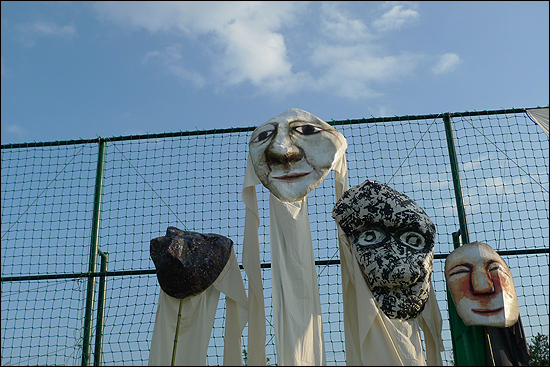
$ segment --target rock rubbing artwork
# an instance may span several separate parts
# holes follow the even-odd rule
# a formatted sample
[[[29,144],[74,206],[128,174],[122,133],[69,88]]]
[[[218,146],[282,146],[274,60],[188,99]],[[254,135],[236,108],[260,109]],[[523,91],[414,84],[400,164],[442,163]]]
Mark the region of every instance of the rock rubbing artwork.
[[[165,236],[155,238],[150,241],[150,254],[155,266],[160,289],[154,328],[149,351],[148,365],[206,365],[207,352],[221,291],[225,294],[225,323],[223,365],[242,365],[241,335],[248,318],[248,302],[233,244],[229,238],[215,234],[205,234],[189,231],[183,231],[175,227],[168,227]],[[177,324],[179,328],[176,334]]]
[[[458,314],[466,326],[477,325],[505,328],[517,323],[519,315],[519,307],[511,271],[502,257],[487,244],[480,242],[474,242],[457,247],[445,260],[445,277]]]
[[[191,295],[195,295],[201,293],[215,281],[224,268],[230,257],[233,243],[229,238],[216,234],[203,234],[196,232],[181,230],[175,227],[168,227],[165,236],[158,237],[151,240],[150,245],[150,254],[155,266],[159,284],[164,292],[172,297],[181,299]]]
[[[360,266],[364,277],[379,307],[389,318],[406,320],[416,318],[423,310],[429,295],[433,261],[434,242],[436,231],[433,223],[423,210],[410,198],[387,185],[373,180],[368,180],[359,185],[351,188],[343,194],[334,207],[332,215],[350,240],[351,250]]]
[[[343,135],[329,124],[310,113],[296,108],[292,108],[269,120],[255,129],[249,143],[250,155],[255,172],[262,184],[281,201],[290,202],[300,200],[315,188],[328,175],[333,165],[344,153],[347,143]]]

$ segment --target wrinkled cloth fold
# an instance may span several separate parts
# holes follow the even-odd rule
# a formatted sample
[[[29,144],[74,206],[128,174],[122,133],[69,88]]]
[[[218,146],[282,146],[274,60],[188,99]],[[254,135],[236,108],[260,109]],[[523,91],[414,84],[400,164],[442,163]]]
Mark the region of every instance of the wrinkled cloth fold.
[[[248,302],[238,262],[233,247],[231,256],[223,270],[213,284],[200,294],[182,299],[183,304],[176,353],[175,365],[206,365],[206,356],[221,291],[226,295],[226,311],[223,364],[228,365],[242,365],[241,335],[248,318]],[[170,296],[160,289],[159,299],[151,344],[148,365],[171,365],[180,300]]]
[[[270,193],[270,242],[271,246],[273,306],[277,365],[325,365],[326,361],[319,292],[307,206],[307,196],[300,201],[290,202],[282,202]],[[245,223],[245,232],[243,244],[243,264],[249,280],[248,296],[249,300],[248,351],[248,363],[252,365],[266,365],[265,343],[266,339],[263,287],[261,276],[258,231],[260,223],[255,186],[261,182],[256,176],[249,153],[242,193],[242,199],[246,206]],[[346,171],[345,153],[332,164],[333,170]],[[343,185],[337,181],[335,186],[338,198],[343,191]],[[347,172],[344,180],[347,187]]]
[[[347,365],[398,365],[409,366],[442,365],[441,353],[443,346],[441,337],[442,321],[432,284],[430,282],[430,295],[423,311],[417,318],[409,320],[390,319],[379,309],[373,295],[364,278],[359,265],[350,250],[348,239],[338,226],[340,249],[340,254],[342,277],[346,355]],[[421,342],[420,327],[424,333],[426,348],[426,357],[424,356]]]
[[[320,299],[312,243],[308,213],[308,203],[307,196],[300,201],[292,202],[282,202],[270,193],[270,223],[271,245],[272,275],[272,292],[274,316],[275,341],[278,365],[326,365]]]
[[[359,265],[351,252],[349,241],[342,229],[337,224],[339,245],[343,300],[343,310],[346,356],[346,365],[427,365],[442,365],[441,353],[444,349],[441,337],[442,323],[441,315],[431,282],[430,295],[423,311],[416,319],[406,321],[390,319],[379,309],[372,293],[365,281]],[[346,162],[345,158],[334,167],[335,177],[336,201],[349,187]],[[422,347],[419,328],[423,330],[426,346],[426,359],[422,353]]]

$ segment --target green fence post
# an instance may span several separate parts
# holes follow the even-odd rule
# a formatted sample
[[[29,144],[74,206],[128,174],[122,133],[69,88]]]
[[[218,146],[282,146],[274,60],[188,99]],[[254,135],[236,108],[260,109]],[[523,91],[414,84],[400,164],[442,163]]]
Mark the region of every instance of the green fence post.
[[[104,173],[105,151],[105,141],[99,136],[98,141],[99,145],[98,150],[98,157],[94,196],[94,201],[90,249],[89,272],[85,314],[83,344],[82,365],[85,366],[89,365],[91,350],[92,317],[94,300],[95,286],[95,276],[90,274],[95,273],[97,268],[97,262],[100,222],[101,207]]]
[[[104,253],[100,250],[98,250],[99,254],[101,257],[101,264],[100,271],[102,274],[99,278],[100,282],[99,287],[97,316],[96,327],[95,349],[94,354],[94,366],[101,366],[102,348],[103,341],[104,319],[105,310],[106,290],[106,286],[107,276],[104,274],[107,272],[108,262],[108,253]]]
[[[482,326],[465,326],[457,312],[449,292],[448,291],[447,295],[454,359],[454,364],[458,366],[473,366],[486,365],[485,350],[485,334]],[[451,116],[449,113],[445,113],[443,117],[444,122],[452,176],[460,228],[460,236],[463,243],[470,243],[468,226],[465,212],[459,171],[456,150],[454,142],[454,135]],[[453,233],[453,239],[454,249],[460,245],[458,233]]]

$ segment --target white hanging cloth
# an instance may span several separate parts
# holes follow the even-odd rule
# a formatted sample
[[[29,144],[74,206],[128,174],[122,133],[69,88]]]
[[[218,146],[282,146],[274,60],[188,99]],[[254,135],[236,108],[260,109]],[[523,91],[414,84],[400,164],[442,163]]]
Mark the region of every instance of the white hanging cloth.
[[[417,318],[411,320],[389,319],[378,307],[372,293],[363,277],[360,267],[350,250],[349,240],[338,225],[339,243],[342,279],[346,357],[347,365],[400,365],[404,366],[425,365],[442,365],[441,353],[444,349],[441,337],[442,322],[439,308],[431,282],[430,295],[423,311]],[[420,327],[423,331],[426,347],[426,359],[423,354],[420,333]],[[347,176],[345,181],[341,179],[342,185],[347,188]]]
[[[319,291],[315,266],[309,220],[307,209],[307,196],[300,201],[290,202],[282,202],[270,193],[270,221],[273,306],[277,365],[326,365],[324,341]],[[259,216],[255,186],[261,182],[256,175],[249,154],[246,169],[242,195],[246,208],[243,262],[249,281],[248,363],[252,365],[266,365],[265,343],[266,339],[263,288],[261,276],[258,233]],[[335,170],[346,165],[344,153],[332,163]],[[336,191],[342,193],[341,184],[336,182]]]
[[[241,336],[248,317],[248,302],[234,248],[231,249],[232,253],[226,265],[214,283],[199,295],[184,297],[176,353],[175,365],[206,365],[206,356],[221,291],[226,295],[226,309],[223,365],[242,365]],[[161,288],[159,299],[149,357],[148,365],[171,365],[180,300],[168,295]]]
[[[549,135],[549,108],[548,107],[546,108],[527,109],[526,111],[527,113],[531,118],[533,120],[539,125],[546,134],[548,137]]]
[[[337,224],[339,244],[342,281],[346,360],[347,365],[427,365],[442,365],[441,353],[444,349],[441,337],[442,321],[440,311],[432,285],[429,298],[420,316],[412,320],[400,320],[388,318],[377,306],[373,295],[365,281],[359,265],[350,250],[349,240],[341,228]],[[349,188],[346,159],[334,167],[335,175],[336,201]],[[423,354],[419,328],[423,330],[426,347],[426,359]]]

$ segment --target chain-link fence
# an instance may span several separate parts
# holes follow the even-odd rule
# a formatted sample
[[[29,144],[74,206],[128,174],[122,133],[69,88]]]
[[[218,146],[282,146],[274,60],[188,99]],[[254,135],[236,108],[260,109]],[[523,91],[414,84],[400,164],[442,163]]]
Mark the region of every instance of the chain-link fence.
[[[149,254],[149,240],[164,234],[168,225],[204,233],[217,233],[233,239],[238,259],[241,263],[245,208],[241,196],[251,128],[199,131],[54,142],[2,145],[1,150],[1,287],[1,365],[80,364],[84,362],[113,365],[147,364],[160,287]],[[528,341],[539,332],[547,335],[549,324],[549,138],[522,109],[447,114],[452,120],[464,205],[471,240],[488,243],[503,256],[513,273],[523,324]],[[444,363],[452,364],[452,349],[443,266],[445,257],[453,248],[452,234],[460,229],[443,114],[339,121],[329,121],[349,140],[346,153],[350,187],[369,179],[384,182],[415,200],[433,220],[437,229],[433,281],[443,320]],[[344,333],[337,231],[331,212],[335,202],[332,172],[309,196],[309,215],[322,305],[327,364],[345,365]],[[257,190],[261,221],[259,231],[266,311],[268,365],[276,364],[271,307],[268,191],[259,184]],[[211,365],[222,365],[225,298],[221,296],[206,360]],[[243,356],[246,352],[247,326],[243,334]],[[245,270],[241,272],[247,287]]]

